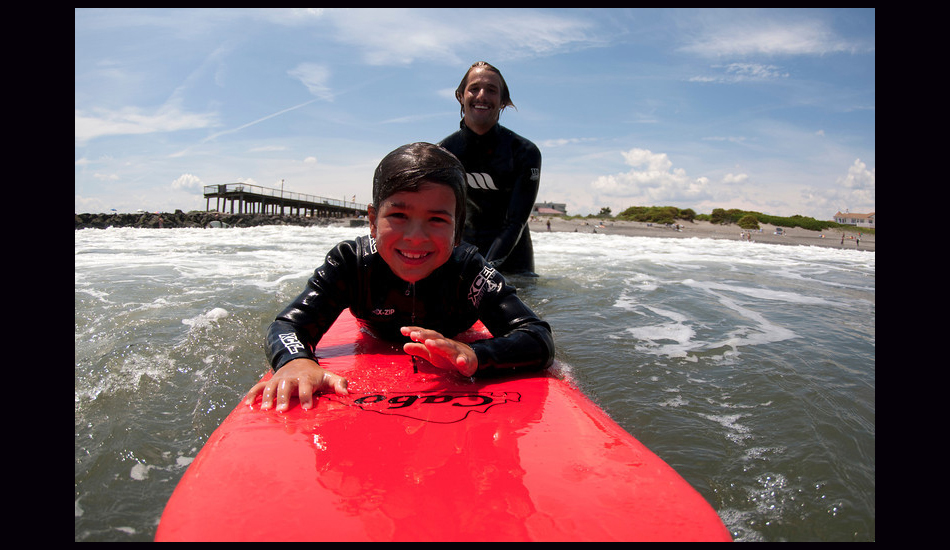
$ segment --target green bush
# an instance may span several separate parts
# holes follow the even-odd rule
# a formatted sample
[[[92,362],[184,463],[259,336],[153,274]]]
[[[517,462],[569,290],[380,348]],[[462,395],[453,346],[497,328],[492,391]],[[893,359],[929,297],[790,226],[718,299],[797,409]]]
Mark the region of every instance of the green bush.
[[[680,210],[676,207],[671,206],[653,207],[634,206],[626,209],[615,217],[622,220],[663,224],[672,224],[678,219],[692,221],[696,218],[695,212],[691,209]]]
[[[739,219],[737,223],[740,228],[752,230],[758,230],[760,227],[757,218],[753,215],[747,214]]]
[[[621,220],[655,223],[659,224],[676,223],[675,220],[702,221],[718,224],[736,224],[745,229],[759,229],[762,223],[789,228],[799,227],[808,230],[821,231],[827,229],[842,229],[847,231],[874,234],[874,228],[860,228],[831,221],[823,221],[799,215],[795,215],[788,217],[774,216],[752,211],[716,208],[709,214],[697,214],[691,209],[680,209],[670,206],[632,206],[617,214],[616,219]],[[604,207],[598,215],[589,217],[610,217],[610,208]]]

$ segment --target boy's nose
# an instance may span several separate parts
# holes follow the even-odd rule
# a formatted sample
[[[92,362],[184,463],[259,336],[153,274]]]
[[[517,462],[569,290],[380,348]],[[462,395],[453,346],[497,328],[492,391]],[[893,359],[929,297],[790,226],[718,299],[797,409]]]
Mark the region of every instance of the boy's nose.
[[[426,240],[428,236],[425,230],[424,225],[421,221],[411,220],[406,226],[403,236],[404,239],[410,241],[419,241]]]

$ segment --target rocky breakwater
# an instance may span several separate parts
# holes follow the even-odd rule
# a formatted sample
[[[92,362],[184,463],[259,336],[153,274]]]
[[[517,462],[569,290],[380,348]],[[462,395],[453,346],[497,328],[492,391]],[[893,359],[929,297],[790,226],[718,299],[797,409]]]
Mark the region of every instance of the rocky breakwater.
[[[147,212],[107,214],[75,214],[75,229],[119,227],[150,228],[204,228],[227,227],[249,227],[267,225],[325,226],[336,220],[329,218],[286,216],[263,214],[231,214],[214,212],[192,211],[186,213],[176,209],[175,213],[151,213]]]

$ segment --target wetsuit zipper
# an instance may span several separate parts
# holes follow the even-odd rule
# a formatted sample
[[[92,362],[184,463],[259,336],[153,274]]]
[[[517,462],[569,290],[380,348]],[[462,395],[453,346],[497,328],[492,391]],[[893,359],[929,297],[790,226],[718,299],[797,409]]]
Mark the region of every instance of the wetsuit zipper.
[[[414,284],[414,282],[410,282],[406,292],[407,296],[411,294],[412,303],[411,312],[411,325],[415,326],[415,310],[416,294]],[[418,373],[418,369],[415,355],[410,355],[413,369],[413,373]]]

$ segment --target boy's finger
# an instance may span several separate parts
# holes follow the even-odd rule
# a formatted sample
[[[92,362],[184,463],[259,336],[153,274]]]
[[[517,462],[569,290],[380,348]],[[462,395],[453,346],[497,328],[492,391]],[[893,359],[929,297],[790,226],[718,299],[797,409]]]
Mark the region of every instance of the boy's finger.
[[[311,382],[304,378],[299,381],[298,386],[298,396],[301,408],[305,409],[309,409],[313,406],[312,396],[313,390]]]

